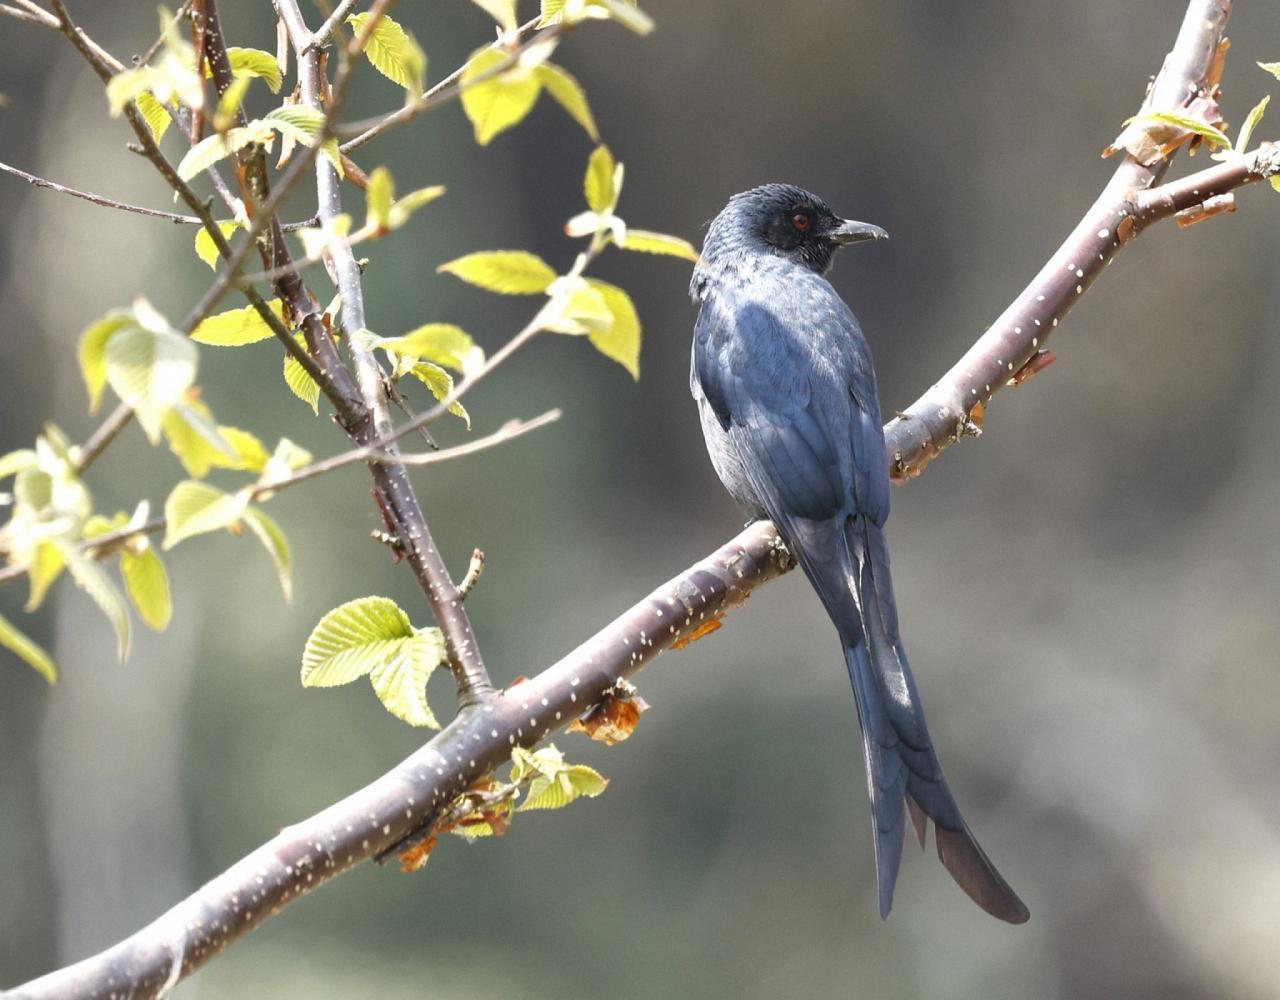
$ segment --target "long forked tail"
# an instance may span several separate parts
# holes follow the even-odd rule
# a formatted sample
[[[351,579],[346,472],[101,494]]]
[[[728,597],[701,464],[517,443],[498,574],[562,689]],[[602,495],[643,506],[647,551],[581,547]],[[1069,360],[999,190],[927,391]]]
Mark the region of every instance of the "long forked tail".
[[[925,844],[927,819],[934,820],[938,857],[957,883],[983,910],[1009,923],[1024,923],[1030,912],[993,865],[968,828],[944,776],[926,724],[923,707],[900,639],[885,539],[881,527],[857,515],[842,521],[812,521],[795,524],[790,544],[841,635],[864,739],[868,784],[874,823],[880,911],[883,918],[890,912],[903,846],[906,813],[910,815],[922,848]]]

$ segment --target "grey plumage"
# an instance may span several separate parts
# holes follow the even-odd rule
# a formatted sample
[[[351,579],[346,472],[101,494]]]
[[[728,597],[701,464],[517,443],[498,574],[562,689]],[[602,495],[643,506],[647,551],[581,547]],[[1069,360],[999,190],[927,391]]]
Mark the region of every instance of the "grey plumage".
[[[734,196],[711,224],[690,288],[699,309],[693,345],[691,384],[713,465],[731,495],[752,517],[772,519],[818,595],[839,633],[856,699],[863,737],[873,818],[881,916],[889,915],[908,813],[924,847],[927,817],[934,820],[939,857],[959,885],[986,911],[1013,924],[1026,921],[1029,912],[989,860],[966,825],[940,767],[899,633],[884,527],[889,510],[888,466],[871,354],[853,314],[824,277],[836,249],[848,243],[885,237],[877,227],[840,220],[818,197],[791,185],[771,184]]]

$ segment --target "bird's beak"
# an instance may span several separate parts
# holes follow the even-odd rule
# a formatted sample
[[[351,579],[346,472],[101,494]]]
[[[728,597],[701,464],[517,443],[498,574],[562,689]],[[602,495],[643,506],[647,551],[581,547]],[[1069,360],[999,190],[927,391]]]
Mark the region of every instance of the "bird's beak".
[[[888,233],[883,229],[872,224],[849,220],[843,220],[841,224],[829,232],[838,247],[870,240],[883,240],[888,238]]]

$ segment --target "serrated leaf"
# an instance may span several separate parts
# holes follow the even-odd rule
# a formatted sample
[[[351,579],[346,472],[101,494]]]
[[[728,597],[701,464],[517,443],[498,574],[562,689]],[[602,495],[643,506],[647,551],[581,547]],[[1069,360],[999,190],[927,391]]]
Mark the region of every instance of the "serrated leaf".
[[[37,610],[43,602],[49,589],[66,566],[60,545],[52,542],[40,542],[35,548],[27,565],[29,584],[29,595],[24,610],[30,612]]]
[[[390,598],[370,596],[344,603],[323,616],[307,640],[304,650],[301,675],[303,685],[309,687],[326,687],[346,684],[385,664],[400,654],[405,641],[416,635],[406,613]]]
[[[188,181],[223,159],[232,155],[252,143],[258,142],[269,148],[273,138],[272,127],[261,120],[257,120],[245,126],[230,129],[225,133],[208,136],[190,148],[179,163],[176,169],[181,178]]]
[[[263,471],[271,457],[260,439],[250,432],[232,426],[218,425],[217,430],[219,436],[231,449],[230,455],[224,451],[217,452],[211,461],[215,467],[258,473]]]
[[[472,337],[461,328],[453,324],[443,323],[427,323],[399,337],[380,339],[375,346],[402,356],[434,362],[464,374],[470,374],[483,366],[485,358],[484,350],[476,345]]]
[[[538,256],[524,251],[494,251],[472,253],[440,265],[436,272],[449,273],[483,289],[502,294],[536,294],[545,292],[556,278],[556,272]]]
[[[536,67],[535,73],[547,91],[587,133],[593,141],[599,141],[599,134],[584,90],[575,78],[562,68],[548,62]]]
[[[208,231],[202,225],[197,232],[194,239],[194,249],[198,257],[212,269],[216,271],[218,262],[222,258],[219,251]],[[243,226],[237,221],[216,223],[224,239],[229,239],[232,234]]]
[[[321,390],[319,384],[315,382],[298,361],[291,355],[286,354],[283,364],[283,378],[292,393],[310,406],[314,413],[318,415],[318,402]],[[305,339],[300,335],[295,335],[295,340],[305,349]]]
[[[274,332],[258,312],[255,306],[251,305],[242,308],[229,310],[209,317],[202,321],[191,331],[190,339],[198,343],[222,347],[237,347],[259,342],[274,337]],[[280,299],[273,299],[268,304],[270,311],[283,323],[283,306]]]
[[[10,477],[25,469],[34,467],[37,463],[37,453],[31,449],[18,449],[0,457],[0,480]]]
[[[421,95],[425,82],[427,63],[427,57],[412,35],[393,19],[384,15],[376,22],[365,49],[365,55],[378,71],[404,88],[415,97]],[[347,22],[356,36],[360,36],[369,13],[358,13],[347,18]]]
[[[326,115],[318,109],[302,105],[282,105],[252,125],[263,124],[269,126],[294,141],[306,146],[314,146],[323,128]],[[331,162],[339,177],[345,177],[345,172],[336,138],[329,136],[320,146],[322,152]]]
[[[1136,116],[1127,120],[1124,124],[1154,122],[1172,125],[1204,138],[1228,151],[1232,151],[1232,144],[1228,137],[1218,129],[1201,119],[1168,111],[1159,111]]]
[[[394,197],[394,184],[390,171],[384,166],[379,166],[370,173],[366,190],[367,226],[377,230],[390,228],[390,212]]]
[[[230,443],[222,437],[212,413],[202,401],[192,399],[176,404],[162,421],[162,430],[171,450],[189,475],[197,479],[205,477],[213,466],[237,462],[238,455]]]
[[[70,573],[78,587],[86,592],[107,618],[116,634],[118,658],[122,662],[127,658],[130,645],[130,620],[124,599],[99,564],[87,558],[71,546],[63,546],[63,555]]]
[[[154,631],[161,632],[167,628],[172,616],[172,605],[168,575],[160,556],[149,546],[137,553],[125,549],[121,555],[121,570],[129,596],[142,621]]]
[[[600,214],[611,214],[616,207],[619,194],[615,181],[618,175],[617,169],[612,155],[607,146],[600,144],[591,154],[584,179],[584,193],[588,206],[594,211]]]
[[[274,54],[258,49],[230,46],[226,50],[233,74],[238,77],[255,77],[263,79],[273,93],[278,93],[283,83],[280,67]],[[205,73],[206,77],[212,76],[211,71],[206,63]]]
[[[582,278],[566,276],[557,280],[547,292],[552,297],[542,314],[542,327],[563,334],[584,335],[594,331],[607,332],[614,322],[613,314],[601,293]]]
[[[109,107],[109,112],[112,117],[119,117],[128,103],[135,100],[142,94],[151,89],[164,91],[171,90],[171,84],[166,74],[155,66],[147,65],[124,70],[114,75],[106,84],[106,95]]]
[[[414,364],[408,373],[427,386],[437,400],[442,400],[452,392],[454,383],[451,375],[441,367],[430,362],[423,361]],[[454,402],[449,408],[448,412],[464,420],[468,431],[471,426],[469,414],[461,402]]]
[[[293,594],[291,569],[292,565],[291,551],[286,535],[276,522],[257,507],[251,506],[246,509],[244,516],[244,523],[265,548],[275,567],[286,602],[291,602]]]
[[[411,725],[440,729],[439,723],[431,710],[426,697],[426,684],[431,674],[442,662],[445,647],[442,634],[438,628],[425,628],[412,637],[401,641],[398,652],[370,670],[369,677],[376,695],[390,713]]]
[[[1257,126],[1262,120],[1270,100],[1270,95],[1266,95],[1248,114],[1239,134],[1235,148],[1236,152],[1243,154],[1247,151],[1248,145]]]
[[[516,0],[471,0],[475,4],[487,13],[507,32],[514,32],[518,26],[516,11]]]
[[[107,380],[122,400],[134,410],[139,422],[153,444],[159,440],[163,418],[195,381],[198,359],[197,349],[190,341],[173,331],[127,327],[114,333],[105,345]]]
[[[435,200],[444,194],[446,190],[444,186],[437,185],[416,190],[393,202],[389,212],[389,225],[391,229],[396,229],[404,225],[417,210]]]
[[[167,551],[186,539],[232,526],[242,518],[248,505],[247,496],[242,492],[231,494],[198,480],[186,480],[176,485],[165,502],[166,532],[163,548]]]
[[[4,616],[0,614],[0,645],[8,649],[36,670],[51,684],[58,682],[58,672],[55,664],[49,654],[17,628]]]
[[[107,383],[106,346],[112,335],[125,328],[136,325],[136,321],[129,310],[114,310],[87,328],[81,336],[78,347],[78,357],[81,373],[88,391],[90,412],[96,411],[101,399],[102,392]]]
[[[148,92],[144,91],[137,95],[136,102],[154,142],[159,144],[171,123],[171,118],[166,108]]]
[[[624,237],[617,241],[619,246],[627,250],[655,254],[675,256],[696,263],[699,258],[698,252],[692,244],[682,238],[655,232],[627,228]]]
[[[612,316],[613,322],[607,329],[593,328],[588,333],[589,340],[602,354],[622,365],[635,379],[639,380],[639,357],[641,341],[641,327],[637,313],[629,296],[623,289],[597,279],[588,279],[589,286],[602,296]]]
[[[480,79],[509,60],[508,54],[498,49],[486,48],[475,54],[464,69],[461,78],[461,99],[464,111],[474,127],[476,141],[481,145],[487,145],[496,135],[520,122],[533,108],[542,86],[541,80],[531,70],[515,68],[485,79]]]

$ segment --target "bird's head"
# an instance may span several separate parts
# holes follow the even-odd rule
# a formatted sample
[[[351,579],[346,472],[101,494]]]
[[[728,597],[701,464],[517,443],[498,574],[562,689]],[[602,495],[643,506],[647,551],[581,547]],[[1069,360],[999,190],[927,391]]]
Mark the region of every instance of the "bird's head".
[[[794,185],[771,183],[734,195],[712,222],[705,240],[702,255],[707,264],[724,262],[738,254],[767,253],[790,260],[821,275],[830,269],[835,251],[851,243],[888,238],[888,234],[878,226],[840,218],[817,196]]]

